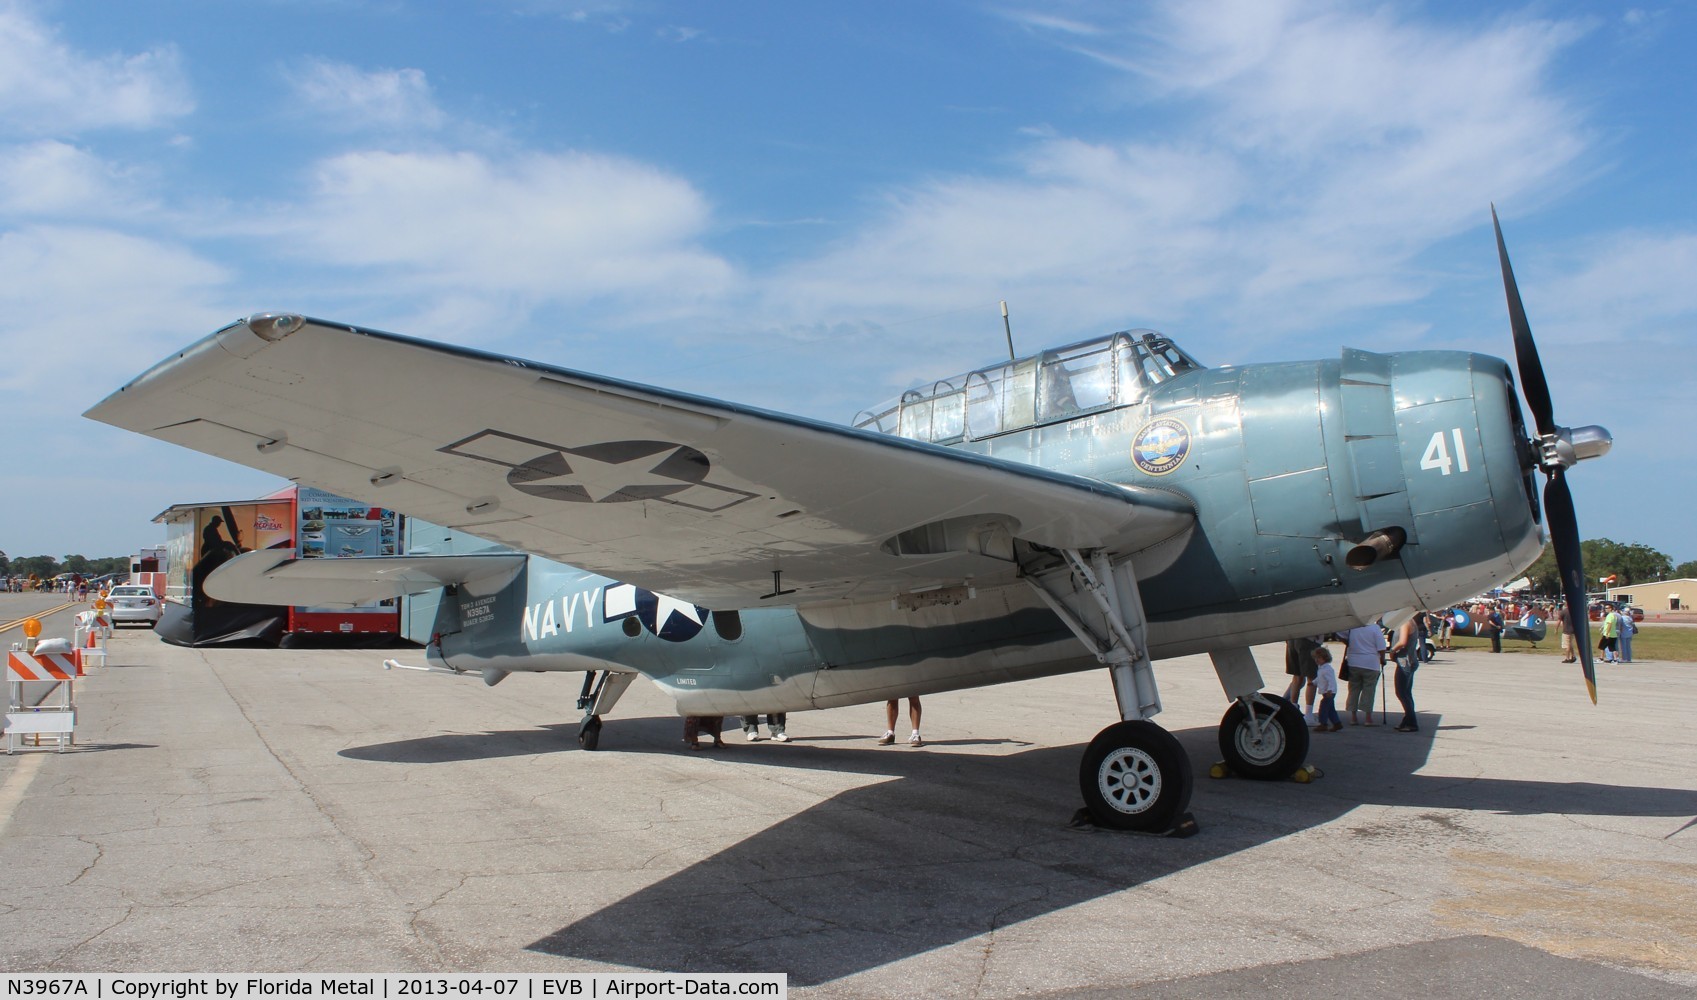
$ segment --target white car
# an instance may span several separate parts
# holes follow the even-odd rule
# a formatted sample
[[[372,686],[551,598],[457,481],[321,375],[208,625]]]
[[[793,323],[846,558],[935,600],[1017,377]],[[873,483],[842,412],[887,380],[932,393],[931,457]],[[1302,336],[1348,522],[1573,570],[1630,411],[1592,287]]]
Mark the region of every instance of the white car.
[[[130,623],[142,623],[151,627],[157,624],[162,614],[160,602],[151,587],[139,585],[122,585],[113,588],[108,598],[110,605],[109,613],[114,627]]]

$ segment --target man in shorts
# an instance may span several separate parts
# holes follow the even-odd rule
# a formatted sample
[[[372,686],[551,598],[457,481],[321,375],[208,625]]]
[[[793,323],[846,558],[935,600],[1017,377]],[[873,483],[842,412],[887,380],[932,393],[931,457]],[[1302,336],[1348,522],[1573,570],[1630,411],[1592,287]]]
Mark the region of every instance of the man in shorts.
[[[1314,720],[1316,692],[1315,682],[1318,670],[1318,665],[1313,655],[1314,650],[1322,647],[1321,637],[1297,637],[1286,641],[1286,672],[1291,678],[1284,695],[1285,699],[1294,705],[1302,704],[1299,700],[1306,691],[1304,717],[1311,725]]]

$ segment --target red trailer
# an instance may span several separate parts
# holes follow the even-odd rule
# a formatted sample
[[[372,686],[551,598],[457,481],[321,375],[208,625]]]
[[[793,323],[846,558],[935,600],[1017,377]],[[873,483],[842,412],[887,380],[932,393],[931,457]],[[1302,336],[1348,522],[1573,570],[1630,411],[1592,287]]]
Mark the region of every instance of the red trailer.
[[[351,501],[312,487],[290,486],[265,499],[286,499],[293,505],[296,559],[343,558],[399,554],[400,517],[396,512]],[[392,636],[400,634],[399,602],[390,600],[354,608],[300,606],[288,608],[288,632],[297,635],[343,635]]]

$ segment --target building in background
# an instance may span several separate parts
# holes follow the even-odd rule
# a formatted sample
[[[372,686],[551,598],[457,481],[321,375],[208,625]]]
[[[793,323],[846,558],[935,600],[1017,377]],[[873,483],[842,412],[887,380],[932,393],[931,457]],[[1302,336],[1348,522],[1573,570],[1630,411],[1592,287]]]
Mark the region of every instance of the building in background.
[[[1631,584],[1608,588],[1606,595],[1609,600],[1618,601],[1643,608],[1650,619],[1664,613],[1688,610],[1697,604],[1697,579],[1678,579]]]

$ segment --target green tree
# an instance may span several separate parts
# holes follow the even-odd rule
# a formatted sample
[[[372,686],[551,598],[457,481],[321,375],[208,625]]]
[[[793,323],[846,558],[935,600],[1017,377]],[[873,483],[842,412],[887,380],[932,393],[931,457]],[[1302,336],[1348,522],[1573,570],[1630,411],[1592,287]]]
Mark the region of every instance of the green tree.
[[[12,574],[27,577],[32,575],[44,579],[48,579],[60,572],[57,561],[50,556],[42,555],[36,555],[12,560]]]
[[[88,575],[90,571],[90,562],[85,556],[78,554],[64,556],[62,562],[62,568],[59,572],[67,572]]]
[[[1559,594],[1561,590],[1561,581],[1553,546],[1547,545],[1539,557],[1525,574],[1532,582],[1534,590],[1541,594]],[[1586,569],[1589,573],[1589,564]]]
[[[1623,586],[1688,575],[1697,577],[1697,561],[1684,564],[1676,571],[1666,555],[1645,545],[1618,543],[1606,538],[1582,541],[1581,549],[1587,589],[1592,591],[1604,589],[1599,579],[1612,575],[1616,577],[1614,586]],[[1561,583],[1553,546],[1547,547],[1526,573],[1539,593],[1560,593]]]
[[[1613,585],[1618,587],[1668,578],[1672,569],[1671,560],[1664,554],[1645,545],[1620,543],[1604,538],[1581,542],[1581,549],[1588,585],[1601,589],[1597,581],[1611,575],[1616,578]]]
[[[1670,576],[1671,578],[1678,579],[1697,578],[1697,560],[1685,561],[1672,569]]]

